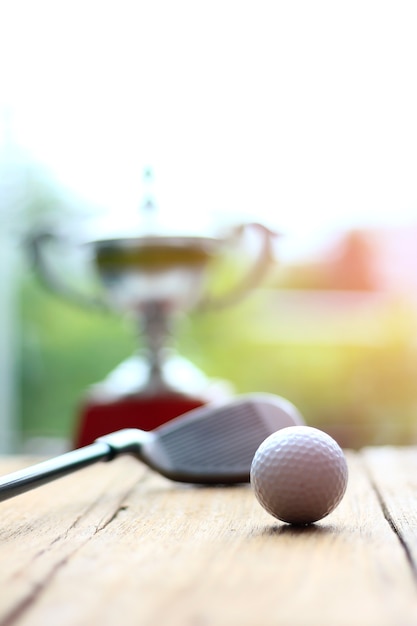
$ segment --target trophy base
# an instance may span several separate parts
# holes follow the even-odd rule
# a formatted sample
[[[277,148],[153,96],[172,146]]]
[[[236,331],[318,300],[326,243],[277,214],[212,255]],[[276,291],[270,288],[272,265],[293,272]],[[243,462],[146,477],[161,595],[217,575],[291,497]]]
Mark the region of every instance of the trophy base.
[[[99,437],[123,428],[138,428],[149,431],[182,414],[206,403],[203,399],[190,397],[179,394],[158,396],[140,395],[116,399],[113,401],[105,400],[101,402],[96,398],[88,399],[82,407],[79,416],[78,428],[75,434],[74,443],[75,449],[89,444]]]
[[[169,358],[164,372],[166,379],[165,383],[151,384],[146,377],[149,372],[146,360],[138,356],[131,357],[118,366],[104,381],[92,387],[81,405],[76,429],[73,439],[73,447],[78,448],[89,444],[99,437],[124,428],[136,428],[149,431],[193,409],[208,403],[222,403],[233,395],[233,388],[228,381],[207,379],[202,372],[185,359],[176,355]]]

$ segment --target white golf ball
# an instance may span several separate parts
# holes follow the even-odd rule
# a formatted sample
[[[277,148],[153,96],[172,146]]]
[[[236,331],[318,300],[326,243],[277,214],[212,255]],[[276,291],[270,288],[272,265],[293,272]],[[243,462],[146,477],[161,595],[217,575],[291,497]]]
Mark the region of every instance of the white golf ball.
[[[294,524],[309,524],[321,519],[333,511],[341,500],[346,490],[348,475],[347,463],[343,451],[334,439],[319,429],[306,426],[288,426],[274,433],[265,439],[256,452],[251,465],[250,480],[256,496],[261,505],[272,515],[282,521]]]

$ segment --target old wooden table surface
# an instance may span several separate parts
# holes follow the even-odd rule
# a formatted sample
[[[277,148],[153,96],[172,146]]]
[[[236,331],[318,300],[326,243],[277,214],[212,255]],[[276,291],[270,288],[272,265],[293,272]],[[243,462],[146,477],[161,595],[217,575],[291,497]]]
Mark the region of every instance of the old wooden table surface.
[[[26,625],[92,626],[99,624],[194,626],[342,625],[417,626],[417,448],[394,448],[386,447],[347,453],[350,469],[349,486],[344,500],[332,514],[312,527],[298,528],[280,523],[261,509],[248,486],[224,488],[199,488],[169,482],[130,457],[95,465],[1,504],[0,529],[1,552],[0,619],[1,626]],[[1,474],[28,464],[28,458],[3,458],[0,463]]]

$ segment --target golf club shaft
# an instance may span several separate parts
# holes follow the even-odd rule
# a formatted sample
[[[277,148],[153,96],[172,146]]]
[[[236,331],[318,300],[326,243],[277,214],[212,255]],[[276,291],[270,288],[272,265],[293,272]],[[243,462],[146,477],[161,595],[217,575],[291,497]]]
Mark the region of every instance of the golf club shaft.
[[[114,452],[111,447],[106,442],[98,441],[90,445],[69,452],[29,467],[6,475],[0,478],[0,502],[45,484],[82,468],[100,461],[104,461],[111,460],[114,456]]]

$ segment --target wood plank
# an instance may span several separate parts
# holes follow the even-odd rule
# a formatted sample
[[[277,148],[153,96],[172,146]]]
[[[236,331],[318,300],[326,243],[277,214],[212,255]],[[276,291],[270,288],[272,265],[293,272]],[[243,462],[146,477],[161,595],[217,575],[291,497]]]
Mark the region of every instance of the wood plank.
[[[369,448],[362,451],[370,477],[378,494],[386,517],[404,547],[417,578],[417,447],[397,447],[385,446],[373,449]]]
[[[147,470],[144,466],[126,457],[121,463],[101,463],[0,504],[1,508],[0,539],[2,563],[8,566],[0,568],[0,624],[13,623],[32,603],[42,591],[60,568],[64,567],[75,551],[84,543],[88,541],[116,515],[126,494],[142,479]],[[13,471],[17,466],[8,461],[6,471]]]
[[[360,454],[349,453],[350,476],[347,494],[335,512],[314,526],[300,529],[280,523],[261,509],[248,486],[224,488],[199,488],[171,483],[129,458],[120,458],[109,464],[99,464],[2,504],[0,523],[2,566],[0,573],[0,625],[5,626],[33,626],[58,623],[62,626],[114,624],[156,626],[166,623],[172,626],[266,626],[273,625],[392,626],[417,624],[417,594],[415,577],[398,537],[386,519]]]

